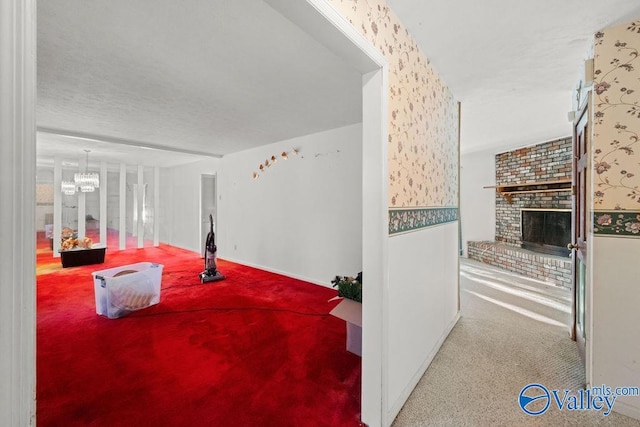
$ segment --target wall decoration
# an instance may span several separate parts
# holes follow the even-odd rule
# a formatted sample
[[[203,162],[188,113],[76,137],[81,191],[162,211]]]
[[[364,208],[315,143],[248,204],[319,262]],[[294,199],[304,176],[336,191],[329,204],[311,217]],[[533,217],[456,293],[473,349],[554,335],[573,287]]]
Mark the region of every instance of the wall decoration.
[[[435,208],[401,209],[389,209],[389,235],[409,232],[414,230],[446,223],[458,220],[458,209],[455,207],[439,207]]]
[[[327,0],[339,12],[386,57],[389,64],[389,130],[388,141],[389,173],[389,199],[390,217],[393,209],[405,209],[408,216],[414,215],[417,209],[429,210],[433,207],[445,207],[458,206],[458,104],[427,58],[421,53],[417,44],[383,0]]]
[[[615,211],[605,212],[599,211],[594,213],[594,233],[602,235],[635,236],[640,237],[640,211],[635,212],[623,211]]]
[[[294,148],[288,153],[284,150],[279,156],[273,155],[266,159],[264,163],[261,163],[258,167],[258,172],[253,171],[252,176],[254,180],[260,178],[260,173],[265,172],[269,168],[274,165],[278,162],[278,157],[284,160],[288,160],[289,156],[292,155],[297,156],[300,150]]]

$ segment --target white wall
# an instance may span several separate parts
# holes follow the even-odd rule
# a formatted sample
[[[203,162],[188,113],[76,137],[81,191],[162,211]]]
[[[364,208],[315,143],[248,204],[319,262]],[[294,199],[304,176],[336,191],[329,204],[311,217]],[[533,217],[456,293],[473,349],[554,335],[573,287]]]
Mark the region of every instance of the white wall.
[[[592,239],[590,261],[592,265],[592,334],[592,371],[591,386],[606,385],[610,387],[640,386],[640,281],[636,267],[640,254],[640,239],[634,238],[604,237],[597,236]],[[640,419],[640,397],[617,397],[613,410]]]
[[[160,175],[160,211],[158,215],[160,223],[160,240],[165,243],[195,252],[202,253],[200,238],[201,213],[200,209],[201,197],[201,174],[216,174],[220,167],[221,159],[212,158],[168,169],[162,169]]]
[[[222,169],[218,181],[218,255],[223,258],[281,273],[328,286],[335,275],[353,275],[362,270],[362,125],[357,124],[272,144],[226,156],[222,159]],[[285,160],[281,159],[255,179],[251,176],[267,158],[297,148],[300,153]]]
[[[460,160],[461,164],[460,175],[460,212],[462,236],[463,256],[467,257],[467,241],[474,241],[495,240],[495,190],[482,188],[486,186],[495,185],[495,154],[491,151],[481,151],[462,155]]]
[[[406,234],[391,237],[389,244],[389,273],[388,310],[389,314],[388,371],[388,394],[391,419],[396,416],[407,398],[425,371],[458,319],[458,221]]]

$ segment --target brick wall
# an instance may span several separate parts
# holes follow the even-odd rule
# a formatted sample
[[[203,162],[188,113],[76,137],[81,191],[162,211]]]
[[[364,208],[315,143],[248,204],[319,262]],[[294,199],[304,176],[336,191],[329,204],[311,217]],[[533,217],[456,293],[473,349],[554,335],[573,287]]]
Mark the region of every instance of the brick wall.
[[[496,155],[496,184],[513,184],[527,182],[551,181],[571,176],[572,164],[572,145],[571,138],[561,139],[515,150]],[[496,241],[521,246],[520,211],[524,208],[571,209],[571,193],[567,191],[560,192],[518,194],[513,195],[510,203],[500,195],[496,193]]]
[[[513,194],[510,202],[497,193],[495,197],[496,207],[496,242],[468,242],[468,257],[500,268],[561,286],[571,287],[572,260],[568,257],[561,257],[541,254],[520,248],[521,242],[521,209],[526,208],[557,209],[571,209],[571,191],[565,191]],[[561,139],[503,153],[496,155],[496,185],[550,181],[570,177],[572,172],[572,142],[570,137]]]

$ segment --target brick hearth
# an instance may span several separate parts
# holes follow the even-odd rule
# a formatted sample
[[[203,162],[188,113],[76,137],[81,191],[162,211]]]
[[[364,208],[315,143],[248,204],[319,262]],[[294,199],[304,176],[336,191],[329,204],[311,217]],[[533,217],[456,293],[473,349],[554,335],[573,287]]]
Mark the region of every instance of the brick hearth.
[[[535,252],[504,243],[485,241],[469,241],[468,246],[468,257],[481,262],[535,279],[566,287],[571,287],[572,278],[571,273],[572,262],[571,258],[548,255]]]

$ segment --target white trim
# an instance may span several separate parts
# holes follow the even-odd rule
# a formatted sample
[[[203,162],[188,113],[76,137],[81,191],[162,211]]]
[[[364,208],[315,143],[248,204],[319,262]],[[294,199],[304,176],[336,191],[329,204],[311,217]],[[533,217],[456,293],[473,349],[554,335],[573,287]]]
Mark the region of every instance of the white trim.
[[[36,0],[0,0],[0,103],[0,217],[0,297],[0,417],[4,426],[35,426],[35,316],[36,312],[35,295],[35,203],[36,147],[35,140],[36,76]]]
[[[148,149],[180,153],[217,158],[223,158],[221,154],[205,152],[203,151],[183,149],[177,146],[173,147],[140,141],[129,140],[81,132],[43,127],[38,126],[37,131],[44,134],[62,136],[70,138],[77,139],[123,145],[141,148],[148,148]]]
[[[336,10],[325,0],[310,0],[302,1],[280,0],[265,0],[269,5],[323,44],[326,47],[363,74],[369,73],[385,66],[387,62],[382,53],[361,34]]]
[[[616,400],[616,401],[613,407],[613,411],[618,413],[635,419],[640,420],[640,407],[630,405],[630,404]]]
[[[386,67],[363,76],[363,252],[363,274],[367,283],[367,291],[364,296],[363,304],[362,415],[362,420],[369,425],[390,425],[392,420],[386,419],[385,415],[388,411],[388,344],[389,340],[388,301],[389,276],[388,265],[388,212],[387,208],[388,178],[387,146],[386,139],[388,123],[387,116],[388,112],[387,103],[388,90],[387,71]]]
[[[437,343],[416,372],[412,377],[410,381],[401,393],[398,398],[391,407],[388,414],[388,420],[393,421],[400,411],[414,389],[430,365],[446,339],[461,317],[459,310],[458,312],[452,321],[442,335]]]
[[[287,277],[306,282],[316,285],[324,287],[331,288],[332,284],[319,281],[309,278],[305,276],[293,274],[285,271],[248,262],[238,259],[225,257],[219,259],[226,261],[253,268],[272,273]],[[224,268],[220,271],[224,276]]]

